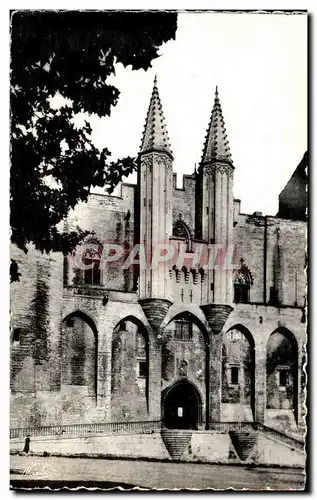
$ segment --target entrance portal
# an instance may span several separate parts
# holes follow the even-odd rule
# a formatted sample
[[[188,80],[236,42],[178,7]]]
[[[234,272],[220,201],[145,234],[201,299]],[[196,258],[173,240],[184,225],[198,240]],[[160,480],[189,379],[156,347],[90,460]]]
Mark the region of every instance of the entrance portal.
[[[197,390],[189,381],[181,380],[175,384],[170,388],[168,388],[164,391],[162,396],[163,400],[164,414],[164,427],[171,429],[191,429],[196,430],[198,427],[198,423],[200,419],[201,409],[201,399]]]

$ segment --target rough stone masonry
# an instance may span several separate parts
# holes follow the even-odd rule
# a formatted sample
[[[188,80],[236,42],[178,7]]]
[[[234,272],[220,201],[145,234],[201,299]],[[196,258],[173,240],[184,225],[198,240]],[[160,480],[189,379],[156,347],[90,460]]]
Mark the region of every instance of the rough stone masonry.
[[[257,212],[251,215],[240,213],[240,201],[233,198],[234,168],[217,90],[199,168],[191,175],[184,175],[182,189],[176,187],[172,153],[157,85],[155,80],[138,159],[139,164],[137,185],[122,184],[119,196],[91,194],[87,203],[78,204],[63,224],[70,230],[78,225],[92,234],[84,243],[97,245],[97,251],[84,257],[92,266],[90,270],[73,267],[73,260],[59,254],[41,255],[30,244],[28,254],[12,246],[12,256],[19,264],[20,282],[11,284],[11,427],[30,427],[91,422],[161,421],[166,428],[207,430],[213,422],[259,422],[283,432],[287,429],[300,436],[304,433],[305,363],[306,321],[305,308],[306,282],[306,216],[300,188],[290,202],[292,213],[287,213],[287,199],[294,191],[288,184],[282,195],[282,215],[265,216]],[[138,265],[123,270],[120,260],[98,269],[99,249],[106,241],[121,245],[127,253],[137,244],[143,245],[146,255],[152,255],[157,243],[171,243],[178,252],[185,248],[188,258],[182,267],[164,265],[142,270]],[[199,249],[208,250],[208,245],[235,246],[235,270],[207,269],[190,261],[190,257]]]

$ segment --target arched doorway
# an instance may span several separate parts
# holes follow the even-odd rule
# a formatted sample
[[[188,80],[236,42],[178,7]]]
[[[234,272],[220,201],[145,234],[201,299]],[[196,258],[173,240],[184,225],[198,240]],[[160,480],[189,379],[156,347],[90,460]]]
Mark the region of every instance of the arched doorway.
[[[201,419],[201,397],[196,387],[187,380],[180,380],[164,391],[162,395],[163,411],[163,420],[165,428],[174,429],[198,429],[198,424]]]
[[[207,429],[209,422],[209,402],[210,356],[209,333],[205,326],[200,319],[189,311],[184,310],[171,318],[165,327],[162,349],[162,396],[161,409],[162,421],[164,421],[165,408],[164,407],[164,398],[174,386],[182,381],[189,383],[193,388],[192,393],[197,394],[199,409],[199,420],[201,424],[205,422]],[[184,393],[187,393],[186,387],[183,387]],[[183,408],[180,404],[179,408]]]

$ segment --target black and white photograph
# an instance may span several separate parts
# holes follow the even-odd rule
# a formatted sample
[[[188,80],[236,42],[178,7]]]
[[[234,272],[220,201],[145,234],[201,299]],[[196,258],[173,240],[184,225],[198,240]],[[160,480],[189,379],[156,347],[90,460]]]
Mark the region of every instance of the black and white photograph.
[[[44,488],[61,492],[71,489],[118,491],[303,491],[307,488],[308,276],[308,11],[134,10],[21,10],[10,11],[10,306],[10,489],[38,491]]]

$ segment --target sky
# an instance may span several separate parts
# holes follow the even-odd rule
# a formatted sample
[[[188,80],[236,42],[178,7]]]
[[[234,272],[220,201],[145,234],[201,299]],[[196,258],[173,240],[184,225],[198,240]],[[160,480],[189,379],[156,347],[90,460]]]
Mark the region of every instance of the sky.
[[[278,196],[298,164],[307,148],[307,17],[303,14],[264,14],[195,12],[189,13],[178,13],[178,24],[176,39],[165,43],[160,50],[160,57],[153,60],[151,69],[135,71],[117,64],[115,77],[110,77],[120,91],[119,100],[110,117],[101,119],[96,116],[90,117],[95,145],[101,148],[107,146],[114,158],[137,155],[140,145],[155,74],[158,79],[158,86],[174,158],[173,170],[178,173],[177,183],[181,186],[182,174],[191,174],[201,158],[204,140],[213,104],[216,84],[218,89],[235,169],[234,180],[234,197],[241,199],[241,211],[246,214],[261,210],[264,214],[275,215],[278,209]],[[134,176],[128,180],[136,181]]]

